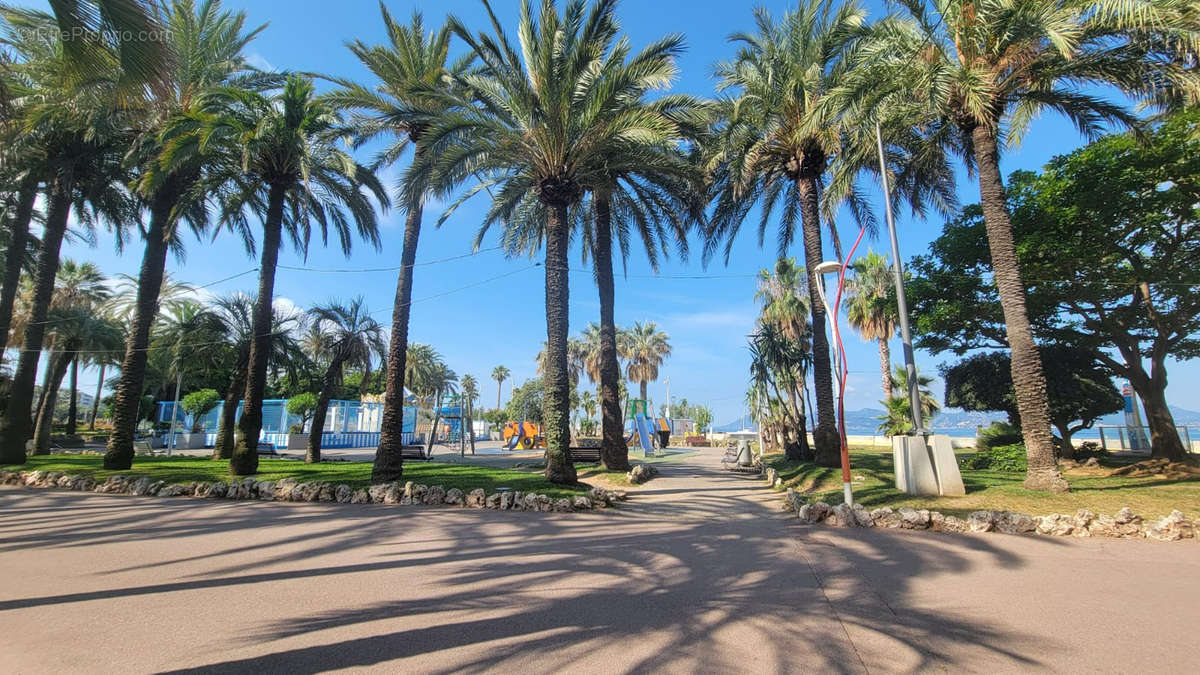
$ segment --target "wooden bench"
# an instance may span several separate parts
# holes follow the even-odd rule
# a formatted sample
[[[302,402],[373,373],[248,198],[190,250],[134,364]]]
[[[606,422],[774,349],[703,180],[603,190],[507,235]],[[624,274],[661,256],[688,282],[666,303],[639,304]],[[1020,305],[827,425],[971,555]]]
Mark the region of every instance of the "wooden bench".
[[[406,445],[401,447],[401,456],[403,460],[417,460],[430,461],[431,455],[426,457],[424,445]]]

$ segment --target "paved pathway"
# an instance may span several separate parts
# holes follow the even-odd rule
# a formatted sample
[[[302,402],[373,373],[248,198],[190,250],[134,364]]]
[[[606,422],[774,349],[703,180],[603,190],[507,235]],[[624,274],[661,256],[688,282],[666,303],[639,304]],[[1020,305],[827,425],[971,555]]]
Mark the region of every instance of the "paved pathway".
[[[758,481],[718,472],[716,449],[683,463],[662,465],[663,474],[621,510],[573,515],[338,505],[191,501],[0,488],[0,662],[5,672],[311,672],[334,669],[416,673],[471,672],[808,672],[1019,671],[1182,672],[1194,670],[1200,607],[1200,544],[839,530],[806,527],[784,517]]]

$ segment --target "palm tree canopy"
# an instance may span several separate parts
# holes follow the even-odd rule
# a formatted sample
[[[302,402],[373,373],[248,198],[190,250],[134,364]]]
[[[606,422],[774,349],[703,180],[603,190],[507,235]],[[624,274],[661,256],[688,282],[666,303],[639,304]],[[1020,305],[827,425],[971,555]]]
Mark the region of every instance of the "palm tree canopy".
[[[365,306],[363,298],[359,296],[347,303],[332,302],[314,307],[311,311],[312,323],[325,337],[322,351],[326,353],[331,363],[339,363],[345,365],[358,365],[369,371],[373,357],[386,358],[386,341],[383,327],[371,317]]]
[[[893,272],[887,258],[875,252],[869,253],[852,264],[854,275],[846,280],[846,307],[848,323],[866,340],[889,339],[895,334],[898,320],[893,294]]]
[[[790,339],[799,343],[807,344],[811,328],[809,317],[809,298],[805,269],[797,264],[793,257],[778,259],[773,271],[765,269],[759,272],[757,289],[755,295],[761,306],[760,322],[772,325],[781,331]]]
[[[498,382],[502,382],[510,377],[510,371],[505,366],[501,365],[493,369],[491,377]]]
[[[668,334],[658,329],[656,323],[648,321],[646,322],[636,322],[626,333],[624,355],[627,361],[626,374],[630,381],[641,382],[657,381],[660,366],[671,351]]]

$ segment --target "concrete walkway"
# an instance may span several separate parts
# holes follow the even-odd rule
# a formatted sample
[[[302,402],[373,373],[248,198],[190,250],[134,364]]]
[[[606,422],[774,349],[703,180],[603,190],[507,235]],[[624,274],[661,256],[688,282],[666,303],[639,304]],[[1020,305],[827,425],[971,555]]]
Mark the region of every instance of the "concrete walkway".
[[[312,672],[335,669],[414,673],[473,672],[807,672],[1020,671],[1181,672],[1194,670],[1200,606],[1200,544],[1111,541],[808,528],[776,511],[777,501],[759,482],[718,471],[719,449],[661,467],[662,473],[621,510],[571,515],[342,505],[210,502],[0,488],[0,661],[5,672]]]

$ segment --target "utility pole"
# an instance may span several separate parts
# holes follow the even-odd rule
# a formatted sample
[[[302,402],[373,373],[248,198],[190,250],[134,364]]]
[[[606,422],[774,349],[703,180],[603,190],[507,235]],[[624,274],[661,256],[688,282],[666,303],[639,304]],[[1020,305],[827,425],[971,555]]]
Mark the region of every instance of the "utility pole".
[[[914,434],[925,435],[924,421],[920,403],[919,384],[917,380],[913,346],[909,322],[905,290],[903,280],[904,274],[892,208],[889,182],[880,126],[877,121],[875,127],[880,169],[880,177],[884,195],[885,213],[890,239],[895,287],[896,288],[898,316],[901,332],[904,359],[908,382],[908,393],[913,421]]]
[[[665,378],[666,392],[666,415],[665,415],[668,420],[672,418],[671,409],[670,381],[669,376]]]

